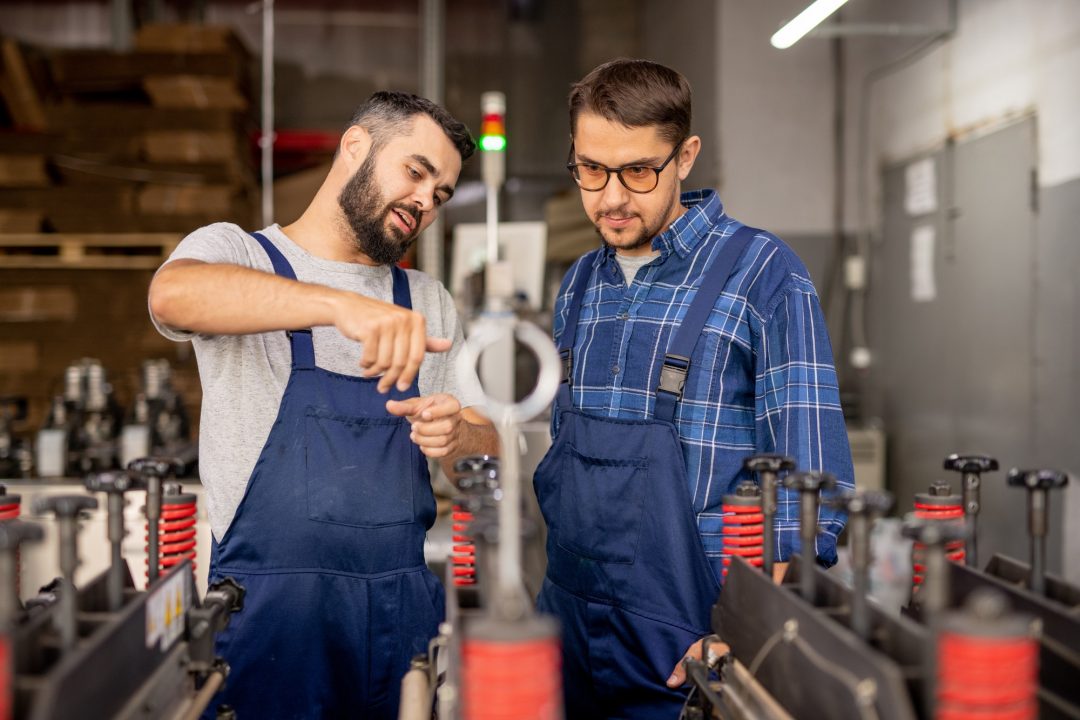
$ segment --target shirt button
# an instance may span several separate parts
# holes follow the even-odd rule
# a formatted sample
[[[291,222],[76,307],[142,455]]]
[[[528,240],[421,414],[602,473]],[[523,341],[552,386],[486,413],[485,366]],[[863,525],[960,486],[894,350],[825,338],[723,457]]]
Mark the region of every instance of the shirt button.
[[[620,371],[620,367],[616,365],[612,369],[612,373],[614,374],[618,374]]]
[[[622,312],[618,315],[618,319],[622,320],[626,320],[630,317],[629,316],[628,312]]]

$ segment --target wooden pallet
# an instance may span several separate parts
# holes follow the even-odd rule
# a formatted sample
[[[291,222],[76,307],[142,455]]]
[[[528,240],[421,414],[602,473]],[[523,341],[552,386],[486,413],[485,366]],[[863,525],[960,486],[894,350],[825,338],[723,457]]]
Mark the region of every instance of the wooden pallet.
[[[82,234],[0,234],[0,268],[127,269],[155,269],[165,261],[183,237],[178,233]]]

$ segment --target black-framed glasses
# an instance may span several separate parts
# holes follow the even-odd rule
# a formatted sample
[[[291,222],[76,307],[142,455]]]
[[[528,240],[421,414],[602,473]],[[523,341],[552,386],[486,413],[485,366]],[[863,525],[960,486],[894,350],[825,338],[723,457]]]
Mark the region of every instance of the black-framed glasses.
[[[657,187],[660,174],[677,155],[685,139],[677,143],[669,156],[657,167],[638,165],[630,165],[612,168],[594,163],[574,163],[574,145],[571,144],[568,161],[566,166],[575,181],[582,190],[593,192],[602,191],[606,186],[612,173],[616,174],[623,186],[628,190],[635,193],[649,193]]]

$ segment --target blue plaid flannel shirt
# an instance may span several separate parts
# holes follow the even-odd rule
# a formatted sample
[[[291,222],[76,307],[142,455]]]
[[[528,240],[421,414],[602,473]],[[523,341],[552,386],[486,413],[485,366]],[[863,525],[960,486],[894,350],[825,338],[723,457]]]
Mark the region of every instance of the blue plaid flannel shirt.
[[[838,491],[853,488],[854,475],[826,323],[810,275],[794,252],[774,235],[758,233],[740,259],[697,344],[675,420],[682,447],[698,530],[709,562],[720,579],[722,563],[722,499],[749,475],[741,469],[744,458],[754,453],[781,453],[795,458],[799,471],[828,471],[839,479]],[[683,193],[681,201],[689,210],[652,242],[661,255],[642,267],[628,288],[611,248],[604,248],[587,268],[580,258],[568,271],[556,300],[554,334],[557,342],[565,326],[569,292],[579,271],[592,273],[582,305],[574,352],[572,399],[575,408],[598,416],[627,419],[652,419],[659,374],[672,330],[678,327],[719,247],[742,225],[725,213],[717,193],[711,190]],[[799,494],[781,487],[778,499],[776,560],[783,561],[799,550]],[[828,566],[836,562],[836,540],[846,521],[845,513],[822,507],[816,553]],[[552,420],[552,433],[558,432],[558,414]]]

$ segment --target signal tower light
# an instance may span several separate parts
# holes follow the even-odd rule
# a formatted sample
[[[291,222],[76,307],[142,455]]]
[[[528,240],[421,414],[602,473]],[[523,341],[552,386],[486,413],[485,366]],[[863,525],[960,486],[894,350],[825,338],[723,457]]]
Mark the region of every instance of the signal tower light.
[[[481,149],[486,152],[499,152],[504,151],[507,145],[505,123],[505,94],[497,92],[485,92],[482,97],[482,119],[479,143]]]

